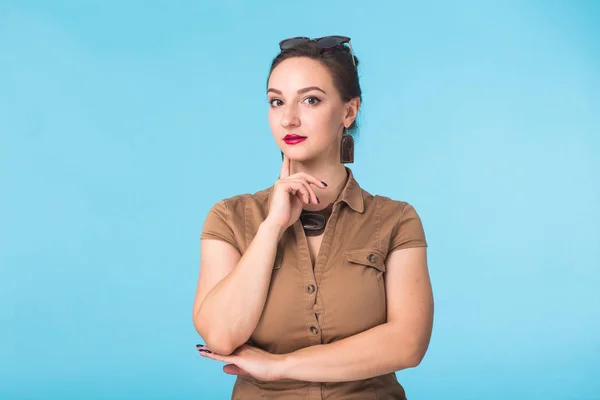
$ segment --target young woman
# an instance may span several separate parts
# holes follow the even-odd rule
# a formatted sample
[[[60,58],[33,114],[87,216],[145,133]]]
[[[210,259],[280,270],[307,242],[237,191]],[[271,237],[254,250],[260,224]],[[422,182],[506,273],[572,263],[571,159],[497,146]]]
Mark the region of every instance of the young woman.
[[[362,96],[356,67],[358,63],[347,37],[331,36],[317,39],[293,38],[280,42],[281,52],[273,60],[267,86],[270,128],[283,156],[279,179],[271,187],[253,194],[242,194],[217,202],[208,213],[202,232],[200,272],[193,310],[194,325],[207,344],[197,346],[202,356],[227,363],[224,372],[238,375],[231,399],[406,399],[403,388],[396,379],[395,371],[418,366],[429,344],[433,318],[433,299],[426,258],[426,241],[420,218],[413,207],[408,203],[369,193],[360,187],[346,163],[353,163],[353,131]]]

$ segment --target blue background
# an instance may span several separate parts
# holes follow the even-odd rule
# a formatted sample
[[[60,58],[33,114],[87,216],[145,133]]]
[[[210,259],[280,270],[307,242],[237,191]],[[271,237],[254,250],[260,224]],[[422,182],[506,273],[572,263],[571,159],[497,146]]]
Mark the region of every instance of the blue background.
[[[268,128],[265,85],[269,64],[284,37],[341,34],[350,36],[359,60],[364,98],[353,171],[365,190],[413,203],[422,218],[429,243],[430,269],[436,303],[434,332],[427,356],[418,368],[397,373],[411,399],[600,399],[600,22],[599,1],[461,1],[457,2],[271,1],[0,1],[0,399],[227,399],[235,377],[223,374],[220,363],[199,357],[194,346],[200,340],[192,325],[191,312],[198,271],[200,230],[207,211],[218,199],[271,186],[279,171],[280,155]]]

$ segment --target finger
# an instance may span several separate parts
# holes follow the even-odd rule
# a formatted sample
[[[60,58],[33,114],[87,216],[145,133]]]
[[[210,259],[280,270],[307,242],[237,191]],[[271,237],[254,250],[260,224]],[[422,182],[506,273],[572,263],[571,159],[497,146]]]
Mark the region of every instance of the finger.
[[[229,356],[224,356],[214,353],[206,353],[208,352],[198,350],[199,354],[204,357],[207,358],[219,361],[226,362],[231,362],[232,358]]]
[[[298,180],[299,179],[306,182],[308,188],[310,192],[312,197],[315,199],[316,203],[320,203],[317,196],[316,193],[311,185],[312,184],[319,187],[323,189],[327,187],[326,183],[304,172],[300,172],[290,176],[288,179]]]
[[[310,202],[306,201],[307,205],[311,202],[315,204],[321,203],[320,202],[315,192],[308,182],[300,177],[299,179],[292,179],[290,176],[287,181],[291,182],[295,182],[301,184],[303,188],[307,191],[308,195],[312,200]]]
[[[290,173],[290,159],[284,154],[282,164],[280,172],[280,179],[283,179],[288,177]]]
[[[310,199],[310,195],[307,187],[302,181],[286,180],[281,180],[277,182],[277,186],[282,190],[288,193],[297,197],[301,202],[309,204]]]
[[[311,190],[309,186],[305,181],[299,180],[287,180],[285,181],[289,188],[288,192],[297,196],[302,202],[306,204],[310,204],[313,197],[311,194]],[[313,203],[318,203],[318,199],[314,195]]]
[[[315,177],[304,172],[300,172],[288,177],[291,179],[295,179],[300,178],[305,180],[309,183],[311,183],[319,187],[324,189],[328,186],[325,182],[316,178]]]
[[[250,374],[236,365],[234,364],[228,364],[223,367],[223,371],[228,374],[235,375],[250,375]]]

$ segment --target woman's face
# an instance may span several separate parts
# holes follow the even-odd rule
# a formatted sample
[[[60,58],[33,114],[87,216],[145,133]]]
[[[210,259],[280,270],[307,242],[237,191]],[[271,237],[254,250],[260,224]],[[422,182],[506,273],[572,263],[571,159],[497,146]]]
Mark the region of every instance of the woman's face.
[[[320,157],[334,157],[338,155],[338,138],[344,126],[349,126],[353,120],[352,110],[343,102],[333,84],[332,77],[327,69],[318,61],[304,57],[294,57],[281,62],[272,72],[268,82],[269,120],[270,127],[279,148],[292,160],[304,161]],[[294,135],[302,137],[293,140]]]

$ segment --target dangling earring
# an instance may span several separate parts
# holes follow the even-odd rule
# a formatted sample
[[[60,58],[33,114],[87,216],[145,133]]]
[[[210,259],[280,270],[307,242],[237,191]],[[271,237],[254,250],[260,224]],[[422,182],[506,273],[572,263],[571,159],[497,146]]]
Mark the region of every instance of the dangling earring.
[[[344,128],[344,130],[341,141],[340,154],[340,162],[344,164],[349,163],[354,163],[354,141],[353,137],[348,134],[347,128]]]

